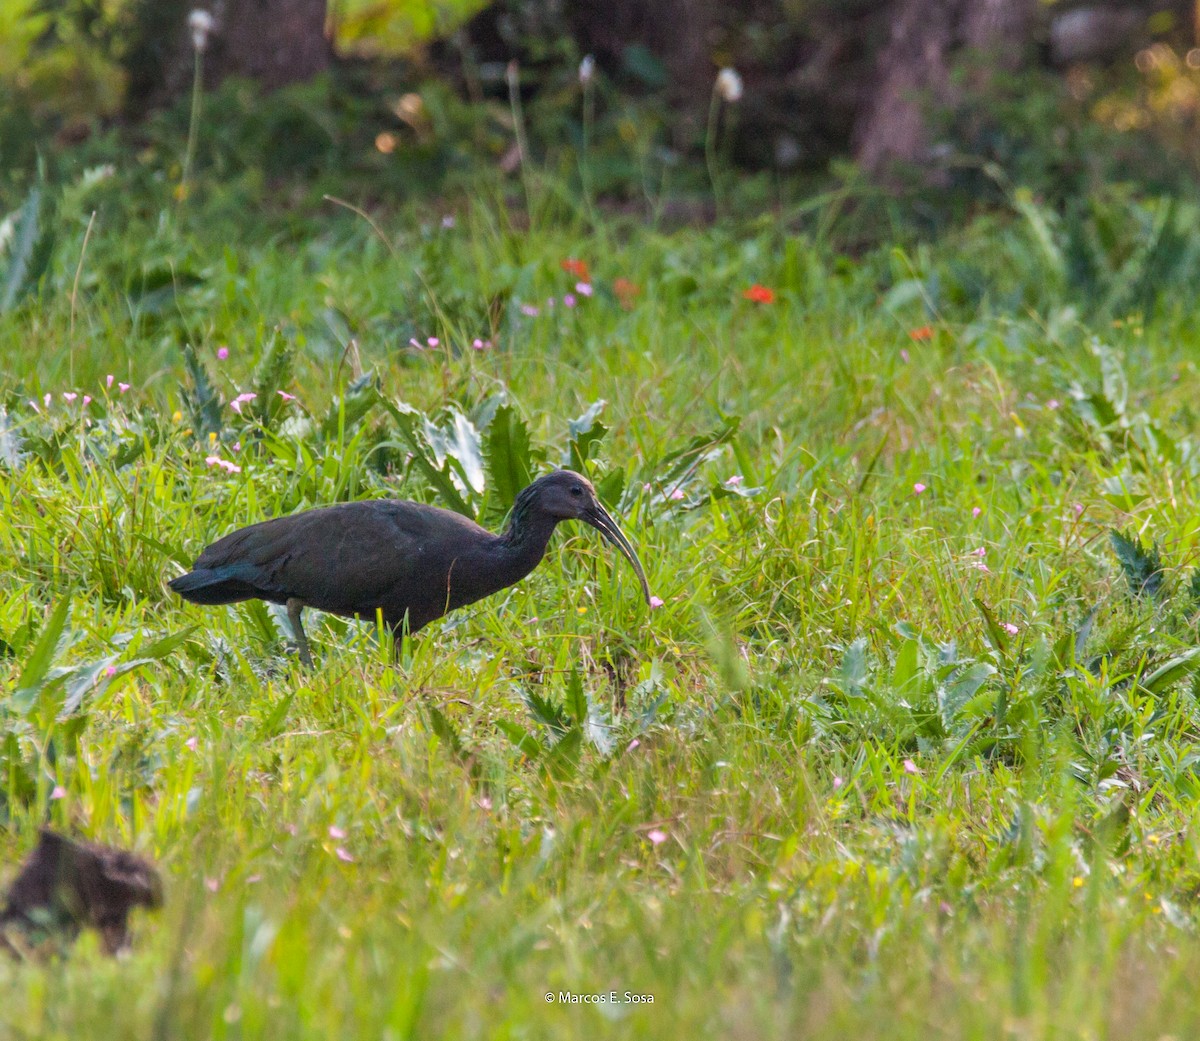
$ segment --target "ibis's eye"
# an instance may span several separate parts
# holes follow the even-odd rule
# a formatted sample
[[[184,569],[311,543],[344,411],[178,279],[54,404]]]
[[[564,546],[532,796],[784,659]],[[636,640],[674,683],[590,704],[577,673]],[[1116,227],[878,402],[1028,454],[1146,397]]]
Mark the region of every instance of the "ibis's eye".
[[[575,485],[570,490],[570,494],[574,497],[578,497],[583,494],[583,490],[581,486]]]

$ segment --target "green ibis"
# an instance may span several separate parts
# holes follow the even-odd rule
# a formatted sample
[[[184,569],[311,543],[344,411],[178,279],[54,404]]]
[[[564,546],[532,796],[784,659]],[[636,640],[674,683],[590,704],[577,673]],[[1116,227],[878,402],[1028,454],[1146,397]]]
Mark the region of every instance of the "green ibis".
[[[577,518],[596,528],[633,566],[648,604],[651,598],[644,570],[629,540],[598,500],[593,484],[576,472],[560,469],[536,480],[517,495],[505,531],[497,536],[456,512],[412,501],[370,500],[322,507],[254,524],[227,535],[203,550],[191,572],[169,581],[170,588],[191,602],[207,605],[228,604],[257,598],[285,606],[304,664],[312,662],[301,619],[302,608],[309,607],[343,616],[375,618],[377,611],[394,633],[415,632],[444,614],[515,584],[537,566],[558,523]]]

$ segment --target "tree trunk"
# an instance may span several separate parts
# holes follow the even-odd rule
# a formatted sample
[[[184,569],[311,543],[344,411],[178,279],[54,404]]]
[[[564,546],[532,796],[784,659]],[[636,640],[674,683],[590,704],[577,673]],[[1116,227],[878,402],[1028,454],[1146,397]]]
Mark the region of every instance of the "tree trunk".
[[[853,136],[856,160],[868,173],[877,174],[894,162],[920,163],[928,155],[929,145],[926,113],[929,107],[952,104],[951,63],[956,54],[967,47],[987,56],[994,67],[1016,69],[1030,51],[1030,35],[1035,21],[1037,0],[895,0],[891,34],[876,62],[877,78],[855,125]]]
[[[292,82],[304,81],[329,68],[332,57],[331,45],[325,34],[326,0],[219,0],[213,7],[221,7],[211,50],[204,60],[213,84],[232,74],[253,79],[267,89],[274,89]]]
[[[208,36],[203,57],[205,86],[214,87],[229,75],[251,78],[268,90],[313,77],[331,66],[334,51],[326,34],[326,0],[142,0],[135,12],[140,37],[126,63],[130,73],[130,108],[137,112],[162,103],[190,89],[193,73],[193,40],[188,21],[193,9],[207,10],[213,17],[213,29]]]

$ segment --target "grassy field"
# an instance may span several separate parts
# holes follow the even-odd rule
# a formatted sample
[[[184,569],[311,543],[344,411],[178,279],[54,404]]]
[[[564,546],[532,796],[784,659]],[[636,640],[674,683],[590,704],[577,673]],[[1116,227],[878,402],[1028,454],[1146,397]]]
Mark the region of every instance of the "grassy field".
[[[62,200],[53,262],[41,289],[0,314],[0,622],[1,861],[15,868],[43,823],[152,855],[166,876],[164,911],[136,917],[132,955],[112,962],[86,937],[66,961],[0,964],[0,1036],[18,1038],[406,1038],[457,1037],[1154,1038],[1200,1031],[1194,980],[1200,863],[1196,621],[1198,339],[1190,295],[1098,294],[1084,298],[1034,213],[1021,211],[934,244],[847,257],[785,216],[698,230],[537,210],[527,224],[484,196],[373,214],[376,227],[336,204],[278,216],[198,201],[141,210],[126,199]],[[198,609],[165,589],[206,543],[237,526],[324,502],[392,495],[452,505],[497,526],[521,477],[569,461],[586,467],[641,554],[662,607],[646,608],[629,568],[586,527],[563,526],[544,564],[516,588],[455,614],[392,651],[371,626],[311,614],[315,672],[289,654],[285,619],[260,605]]]

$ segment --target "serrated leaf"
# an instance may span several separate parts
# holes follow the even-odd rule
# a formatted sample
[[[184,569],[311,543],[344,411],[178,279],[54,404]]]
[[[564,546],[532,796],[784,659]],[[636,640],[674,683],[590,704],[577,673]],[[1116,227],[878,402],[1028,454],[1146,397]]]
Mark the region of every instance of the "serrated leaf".
[[[456,759],[462,759],[465,755],[465,747],[457,730],[440,709],[430,704],[426,709],[426,715],[429,721],[430,728],[437,737],[448,745]]]
[[[571,729],[571,722],[561,707],[550,700],[530,690],[525,694],[523,699],[528,709],[536,722],[550,730],[556,736],[561,736]]]
[[[553,747],[543,761],[547,770],[555,777],[562,779],[574,776],[577,772],[582,746],[583,734],[580,728],[572,728]]]
[[[256,730],[256,741],[260,742],[271,739],[277,736],[281,726],[286,719],[295,700],[297,691],[294,687],[284,698],[279,699],[270,712],[259,724]]]
[[[581,676],[577,668],[573,668],[567,685],[566,696],[566,708],[580,726],[587,721],[589,707]]]
[[[189,343],[183,346],[184,365],[190,384],[181,387],[181,393],[193,429],[197,435],[220,434],[222,429],[221,400],[215,389],[212,378],[203,362],[198,356],[193,346]]]
[[[251,385],[256,397],[253,404],[253,414],[265,427],[284,409],[285,403],[279,392],[286,389],[292,380],[294,367],[294,348],[291,342],[283,336],[276,334],[271,337],[256,368]]]
[[[1147,596],[1154,597],[1161,592],[1164,576],[1162,563],[1157,544],[1153,544],[1147,549],[1138,537],[1130,537],[1112,528],[1110,532],[1110,539],[1132,595],[1139,598]]]
[[[487,462],[489,500],[499,511],[507,511],[512,505],[518,493],[532,481],[533,465],[528,427],[510,404],[503,404],[498,407],[486,429],[484,454]]]

